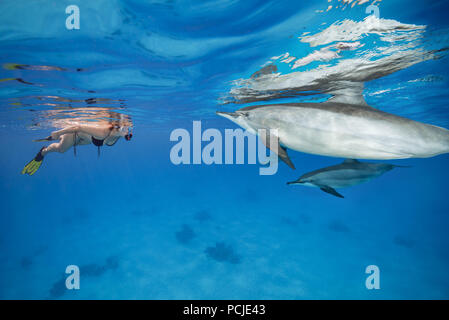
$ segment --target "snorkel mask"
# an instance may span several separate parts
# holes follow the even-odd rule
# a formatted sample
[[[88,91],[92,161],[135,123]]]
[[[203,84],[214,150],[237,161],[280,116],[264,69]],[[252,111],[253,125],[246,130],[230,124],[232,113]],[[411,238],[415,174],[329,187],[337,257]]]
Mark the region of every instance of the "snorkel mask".
[[[126,141],[130,141],[133,135],[130,128],[128,128],[128,132],[124,137]]]

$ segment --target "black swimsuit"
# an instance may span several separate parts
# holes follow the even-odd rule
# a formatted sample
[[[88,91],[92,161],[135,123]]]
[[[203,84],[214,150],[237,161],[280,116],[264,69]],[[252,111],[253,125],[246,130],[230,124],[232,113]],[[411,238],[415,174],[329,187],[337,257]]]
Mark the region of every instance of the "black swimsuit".
[[[101,139],[96,139],[96,138],[92,136],[91,139],[92,139],[92,143],[96,146],[99,147],[103,146],[104,142],[104,140],[107,138],[100,140]]]
[[[104,145],[104,141],[110,136],[112,131],[114,128],[115,127],[111,128],[107,136],[103,139],[97,139],[93,136],[91,136],[91,140],[94,145],[98,147],[98,156],[100,156],[100,147]],[[74,140],[74,153],[76,157],[76,150],[77,138],[77,134],[75,131]],[[112,144],[108,144],[106,145],[111,146],[115,144],[118,139],[118,137]]]
[[[107,136],[103,139],[97,139],[93,136],[91,136],[91,140],[94,145],[98,147],[98,158],[100,155],[100,147],[103,146],[105,140],[110,136],[112,131],[115,128],[111,128]]]

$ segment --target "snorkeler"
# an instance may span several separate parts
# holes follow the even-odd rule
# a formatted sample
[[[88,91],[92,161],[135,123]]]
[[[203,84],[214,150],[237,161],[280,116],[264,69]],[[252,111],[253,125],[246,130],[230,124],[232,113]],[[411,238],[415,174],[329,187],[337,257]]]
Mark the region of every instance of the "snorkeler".
[[[64,153],[72,147],[73,147],[76,155],[76,145],[86,145],[91,143],[98,147],[98,156],[100,151],[100,147],[104,145],[112,146],[117,142],[120,137],[124,137],[126,141],[130,141],[133,135],[131,131],[132,124],[114,121],[112,122],[89,124],[91,125],[83,124],[75,125],[53,132],[47,138],[35,140],[36,142],[43,141],[49,141],[60,140],[57,142],[53,143],[46,147],[42,147],[35,157],[24,167],[21,173],[24,174],[32,175],[38,170],[42,163],[45,155],[52,152]]]

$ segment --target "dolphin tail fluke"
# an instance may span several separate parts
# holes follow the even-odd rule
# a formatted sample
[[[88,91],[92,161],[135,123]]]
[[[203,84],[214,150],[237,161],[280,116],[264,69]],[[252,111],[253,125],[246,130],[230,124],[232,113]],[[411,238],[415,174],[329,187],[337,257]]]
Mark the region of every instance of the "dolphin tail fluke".
[[[270,138],[270,134],[269,130],[266,130],[265,134],[260,135],[261,138],[265,146],[277,154],[280,159],[290,167],[290,168],[295,169],[295,167],[293,163],[289,157],[287,153],[287,149],[281,146],[279,142],[279,138],[275,135],[275,139],[277,146],[277,148],[273,147],[270,143],[271,139]]]
[[[320,186],[320,189],[325,192],[340,198],[344,198],[344,196],[337,192],[334,188],[327,186]]]

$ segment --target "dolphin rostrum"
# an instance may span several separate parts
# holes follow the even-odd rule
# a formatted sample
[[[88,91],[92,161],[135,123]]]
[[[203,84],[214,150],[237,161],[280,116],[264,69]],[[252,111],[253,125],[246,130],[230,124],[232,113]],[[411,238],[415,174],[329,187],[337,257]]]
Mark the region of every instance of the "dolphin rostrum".
[[[364,104],[359,105],[328,101],[321,103],[293,103],[251,106],[240,109],[234,112],[217,112],[217,114],[229,119],[250,132],[257,134],[259,129],[265,129],[267,137],[270,129],[276,129],[278,135],[274,141],[278,141],[277,149],[279,157],[291,167],[295,168],[290,160],[284,147],[307,153],[343,158],[384,160],[389,159],[426,158],[449,152],[449,130],[439,127],[419,122],[381,111]],[[266,137],[261,137],[268,147]]]
[[[396,167],[405,167],[390,164],[376,163],[366,163],[353,159],[346,159],[343,163],[336,165],[323,168],[305,174],[295,181],[289,182],[286,184],[299,184],[307,186],[318,187],[323,191],[338,197],[345,198],[334,189],[352,186],[363,183],[380,176],[386,172]]]

